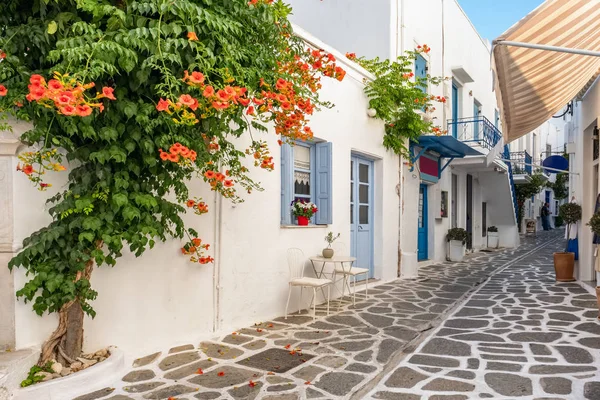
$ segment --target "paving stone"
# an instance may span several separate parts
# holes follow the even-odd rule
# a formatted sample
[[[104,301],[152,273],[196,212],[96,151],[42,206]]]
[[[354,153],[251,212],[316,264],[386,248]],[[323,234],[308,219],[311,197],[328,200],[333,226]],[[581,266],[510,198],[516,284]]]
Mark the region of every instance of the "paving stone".
[[[416,337],[418,334],[417,332],[411,329],[403,327],[394,326],[394,327],[385,328],[384,333],[393,337],[399,339],[403,341],[409,341]]]
[[[121,379],[124,380],[122,381],[131,383],[132,382],[138,382],[152,379],[157,375],[151,370],[136,370],[130,372]]]
[[[532,343],[531,345],[530,343],[530,348],[533,354],[536,355],[552,355],[552,351],[545,345]]]
[[[465,305],[465,307],[474,307],[485,308],[487,309],[497,304],[493,301],[487,300],[469,300]]]
[[[326,318],[326,321],[335,324],[339,325],[354,326],[352,327],[358,326],[362,326],[366,324],[355,317],[344,315],[335,315]]]
[[[568,313],[557,312],[555,313],[549,313],[548,317],[551,319],[555,320],[566,321],[579,321],[579,319],[576,315]]]
[[[562,337],[562,333],[542,332],[520,332],[518,333],[513,333],[508,335],[508,339],[518,342],[527,342],[548,343],[556,341]]]
[[[455,319],[447,320],[444,325],[451,328],[469,329],[473,329],[482,328],[488,326],[489,322],[485,320],[475,319],[468,319],[461,318]]]
[[[365,374],[371,373],[377,370],[376,366],[360,363],[353,363],[349,365],[346,368],[347,371],[356,372],[367,373]]]
[[[339,368],[344,366],[347,362],[347,361],[344,357],[334,356],[325,356],[314,361],[314,364],[322,365],[323,366],[333,368]]]
[[[309,365],[300,369],[292,374],[296,378],[306,381],[314,381],[318,375],[326,370],[323,368],[318,367],[313,365]]]
[[[463,395],[433,395],[428,398],[428,400],[467,400],[468,398],[467,396]]]
[[[471,356],[471,349],[469,345],[461,342],[446,339],[442,338],[434,338],[429,341],[425,346],[422,351],[423,353],[440,355],[459,356]]]
[[[363,362],[367,362],[371,360],[373,352],[370,350],[359,353],[353,358],[357,361]]]
[[[165,357],[159,364],[159,368],[164,371],[172,369],[195,361],[200,359],[200,355],[196,352],[187,352],[185,353],[180,353]]]
[[[302,352],[296,352],[294,353],[289,350],[270,348],[252,356],[237,362],[237,364],[266,371],[271,371],[279,373],[283,373],[288,371],[301,365],[305,362],[315,357],[315,355]]]
[[[299,325],[300,325],[313,321],[313,320],[312,316],[292,315],[288,315],[288,318],[286,319],[283,317],[279,317],[273,320],[279,322],[286,324]]]
[[[127,392],[132,393],[141,393],[149,391],[161,386],[165,384],[164,382],[146,382],[148,383],[143,383],[135,385],[127,386],[126,385],[123,389]]]
[[[189,382],[206,388],[215,389],[224,388],[240,384],[244,382],[249,382],[249,380],[258,378],[261,374],[253,371],[232,366],[223,366],[214,369],[201,375],[197,375],[193,378],[189,379]]]
[[[194,345],[190,344],[186,344],[188,345],[183,345],[171,348],[169,351],[169,355],[170,354],[181,352],[184,351],[195,350]]]
[[[503,371],[512,372],[517,372],[521,371],[522,366],[518,364],[507,363],[497,362],[488,362],[487,365],[487,370]]]
[[[94,400],[99,399],[108,395],[112,393],[115,389],[116,388],[108,388],[108,387],[93,392],[88,394],[77,397],[72,400]]]
[[[306,389],[306,395],[308,399],[319,398],[324,397],[326,396],[322,393],[310,387]]]
[[[475,358],[469,358],[467,361],[467,368],[470,369],[478,369],[480,364],[480,360]]]
[[[459,312],[454,315],[457,317],[462,317],[479,316],[486,315],[488,314],[488,310],[484,309],[474,308],[462,308]]]
[[[551,394],[562,394],[566,395],[571,394],[572,387],[572,383],[569,379],[558,377],[541,377],[540,382],[541,386],[544,392]]]
[[[202,393],[198,393],[193,397],[201,400],[212,400],[216,399],[221,396],[220,392],[204,392]]]
[[[297,400],[299,399],[298,394],[294,393],[288,393],[286,394],[270,395],[262,397],[262,399],[260,400]]]
[[[294,336],[299,339],[310,340],[318,340],[326,338],[331,337],[331,332],[329,331],[306,331],[302,332],[297,332]]]
[[[558,359],[550,357],[534,357],[535,361],[541,363],[553,363],[558,361]]]
[[[289,384],[284,384],[268,386],[267,389],[268,392],[279,392],[288,391],[296,388],[296,384],[287,383]]]
[[[532,381],[528,378],[519,376],[519,375],[503,373],[486,373],[484,377],[486,383],[496,392],[504,396],[514,396],[518,397],[525,396],[529,396],[533,394]]]
[[[600,341],[596,338],[583,338],[578,340],[578,342],[584,346],[595,349],[600,349]]]
[[[557,374],[570,374],[574,373],[585,372],[596,371],[596,368],[591,366],[574,366],[552,365],[535,365],[529,368],[529,372],[533,374],[540,374],[544,375]]]
[[[331,345],[334,348],[345,351],[354,352],[362,351],[367,349],[371,347],[375,342],[371,340],[366,341],[358,341],[352,342],[352,341],[336,343]]]
[[[443,378],[437,378],[427,384],[422,388],[425,390],[440,391],[469,392],[474,391],[475,385],[469,383]]]
[[[388,327],[394,324],[394,319],[381,315],[377,314],[361,313],[360,316],[363,319],[373,326],[380,328]]]
[[[245,384],[238,387],[234,387],[227,392],[235,399],[246,400],[253,400],[257,398],[263,385],[263,382],[255,382],[255,386],[250,387],[249,382]]]
[[[188,386],[182,385],[175,385],[166,387],[150,393],[143,395],[144,399],[154,400],[167,399],[165,398],[173,397],[188,393],[197,392],[196,388]]]
[[[564,358],[567,363],[574,364],[589,364],[594,362],[594,358],[592,356],[587,350],[580,348],[572,346],[554,346],[558,351]],[[600,338],[597,339],[600,341]]]
[[[405,367],[400,367],[394,371],[390,377],[385,381],[385,386],[393,388],[412,388],[420,382],[428,378],[428,376],[417,371],[413,369]]]
[[[396,340],[390,339],[384,339],[379,346],[379,351],[377,357],[377,361],[382,364],[386,364],[389,360],[398,350],[402,348],[402,343]]]
[[[409,363],[414,364],[436,366],[450,368],[457,368],[460,364],[458,360],[450,358],[445,358],[425,355],[417,354],[410,357]]]
[[[267,380],[268,383],[273,384],[289,383],[293,382],[292,380],[281,376],[267,376],[266,380]]]
[[[478,349],[482,352],[501,354],[512,354],[514,355],[525,354],[523,350],[517,349],[498,348],[490,347],[484,347],[482,346]],[[490,343],[486,343],[487,346]]]
[[[458,370],[454,370],[446,374],[447,376],[470,380],[475,379],[476,375],[474,372],[470,371]]]
[[[106,398],[106,400],[133,400],[132,398],[127,396],[121,395],[116,395],[109,398]]]
[[[199,369],[205,370],[217,364],[216,362],[212,361],[204,360],[200,360],[202,361],[195,362],[169,372],[164,375],[164,378],[174,380],[179,380],[186,377],[197,373]]]
[[[595,400],[600,399],[600,382],[587,382],[584,386],[584,397],[587,399],[591,400]]]
[[[238,334],[233,335],[232,333],[221,340],[222,342],[237,345],[241,345],[251,341],[255,339],[251,336],[247,336]]]
[[[343,396],[351,392],[353,388],[359,384],[364,378],[362,375],[345,372],[330,372],[321,376],[315,386],[331,394],[339,396]]]
[[[420,400],[422,396],[406,393],[390,392],[386,392],[385,391],[381,392],[377,392],[373,395],[375,399],[390,400]]]
[[[585,323],[575,326],[574,328],[580,331],[589,333],[600,336],[600,324],[599,324],[595,322],[593,323]]]
[[[249,350],[256,350],[264,348],[268,344],[263,340],[256,340],[256,341],[245,344],[243,347]]]
[[[145,366],[153,362],[157,359],[159,358],[162,353],[161,352],[157,352],[147,356],[139,358],[135,360],[134,361],[132,365],[135,368]]]
[[[485,342],[506,342],[502,337],[490,334],[484,333],[473,333],[471,334],[462,334],[454,336],[453,335],[453,339],[460,340],[470,341]]]
[[[484,360],[504,361],[523,362],[527,362],[527,358],[526,357],[497,354],[481,354],[481,358],[486,359]]]

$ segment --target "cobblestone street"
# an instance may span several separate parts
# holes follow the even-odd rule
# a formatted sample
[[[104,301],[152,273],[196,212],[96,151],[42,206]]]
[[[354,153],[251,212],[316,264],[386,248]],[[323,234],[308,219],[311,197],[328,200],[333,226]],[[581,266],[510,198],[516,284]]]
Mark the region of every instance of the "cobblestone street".
[[[210,341],[172,348],[139,358],[121,380],[111,387],[76,398],[80,400],[109,399],[113,400],[142,399],[267,399],[272,400],[366,398],[401,400],[436,399],[454,400],[487,398],[560,399],[600,399],[600,326],[598,322],[595,296],[577,283],[557,284],[553,280],[552,253],[563,245],[559,231],[524,239],[519,249],[471,255],[464,263],[443,263],[421,268],[418,281],[397,281],[369,290],[369,299],[354,306],[345,301],[341,312],[319,317],[315,323],[307,314],[274,319]]]

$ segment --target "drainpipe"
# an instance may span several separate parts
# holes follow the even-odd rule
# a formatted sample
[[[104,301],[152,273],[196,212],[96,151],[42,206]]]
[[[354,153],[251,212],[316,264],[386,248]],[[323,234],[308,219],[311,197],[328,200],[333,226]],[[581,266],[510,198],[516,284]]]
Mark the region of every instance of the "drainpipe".
[[[218,332],[221,328],[221,282],[222,244],[222,197],[215,190],[214,195],[214,207],[215,211],[214,230],[214,251],[213,280],[213,332]]]
[[[399,198],[399,216],[398,239],[398,261],[397,276],[401,277],[402,257],[402,245],[401,247],[402,239],[403,216],[404,204],[404,181],[403,158],[399,156],[399,183],[396,190]],[[404,0],[400,0],[399,17],[397,15],[396,21],[400,20],[398,30],[398,23],[396,28],[397,48],[399,42],[400,52],[396,51],[396,55],[404,55]]]

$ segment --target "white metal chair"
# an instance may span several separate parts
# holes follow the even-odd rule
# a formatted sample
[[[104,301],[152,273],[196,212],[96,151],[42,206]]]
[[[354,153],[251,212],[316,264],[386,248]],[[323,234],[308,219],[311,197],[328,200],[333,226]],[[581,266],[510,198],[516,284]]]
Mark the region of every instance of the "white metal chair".
[[[344,263],[336,263],[334,268],[333,281],[336,282],[336,275],[339,274],[343,276],[342,299],[344,296],[344,287],[348,288],[348,294],[352,293],[353,299],[353,305],[355,305],[356,299],[356,278],[361,275],[365,275],[365,299],[368,299],[368,281],[370,270],[366,268],[355,267],[352,265],[349,267],[344,267]],[[345,244],[340,242],[335,242],[333,246],[335,254],[341,256],[347,256],[349,255]],[[353,290],[351,290],[349,283],[349,278],[353,277]]]
[[[290,277],[288,295],[285,314],[285,319],[287,319],[288,311],[292,290],[293,286],[301,287],[300,303],[302,299],[302,292],[304,287],[311,288],[313,289],[313,297],[311,301],[313,305],[313,321],[316,317],[316,289],[327,287],[327,314],[329,315],[330,286],[333,282],[329,279],[323,279],[308,277],[304,277],[305,263],[305,258],[302,250],[295,248],[290,248],[287,252],[287,259],[290,272]]]

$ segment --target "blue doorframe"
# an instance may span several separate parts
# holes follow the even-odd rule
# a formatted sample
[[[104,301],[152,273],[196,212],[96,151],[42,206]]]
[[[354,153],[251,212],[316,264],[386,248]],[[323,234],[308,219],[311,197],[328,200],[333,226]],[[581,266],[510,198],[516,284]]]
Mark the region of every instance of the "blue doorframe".
[[[459,98],[458,93],[458,88],[453,82],[452,87],[452,121],[453,119],[454,123],[452,126],[452,136],[457,139],[458,133],[458,125],[457,121],[459,117],[458,116],[459,103],[458,105]]]
[[[366,268],[370,270],[369,277],[374,277],[374,223],[373,219],[374,195],[374,170],[372,161],[355,155],[351,156],[351,202],[350,206],[351,218],[351,255],[357,258],[354,266],[362,268]]]
[[[428,212],[428,203],[427,196],[428,186],[425,184],[421,184],[419,192],[418,213],[418,259],[419,261],[428,259]]]

